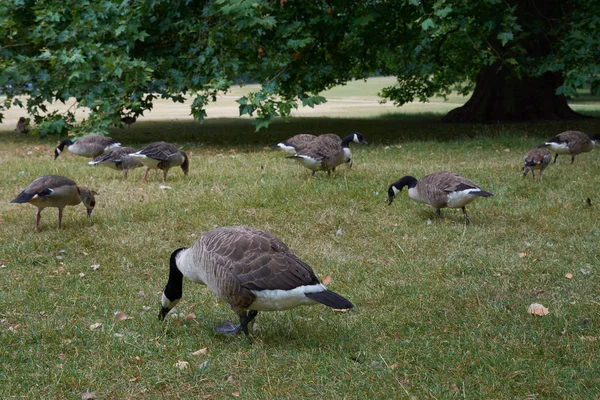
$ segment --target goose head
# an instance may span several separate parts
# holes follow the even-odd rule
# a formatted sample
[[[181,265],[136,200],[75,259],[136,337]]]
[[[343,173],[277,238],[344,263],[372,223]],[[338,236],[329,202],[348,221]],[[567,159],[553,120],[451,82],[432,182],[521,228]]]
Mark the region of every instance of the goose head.
[[[163,291],[161,302],[158,318],[163,321],[166,316],[176,305],[180,300],[182,296],[182,287],[183,275],[177,265],[177,257],[182,250],[186,250],[186,248],[179,248],[172,253],[170,257],[170,269],[168,281]]]
[[[87,188],[88,187],[79,186],[78,189],[80,196],[81,199],[87,211],[87,215],[89,218],[94,208],[96,203],[95,201],[95,197],[98,193],[94,191]]]
[[[184,173],[185,176],[187,176],[189,171],[189,158],[185,152],[181,151],[182,155],[183,155],[184,159],[183,163],[181,164],[181,168]]]
[[[590,136],[591,141],[592,141],[594,147],[600,140],[600,134],[594,134]]]
[[[55,149],[55,155],[54,159],[56,160],[62,152],[63,151],[65,146],[70,146],[74,143],[69,139],[64,139]]]
[[[352,141],[356,143],[361,144],[367,145],[368,143],[364,138],[360,132],[355,132],[351,135],[353,135],[353,137]]]
[[[416,177],[408,176],[404,176],[399,180],[389,186],[388,191],[388,206],[392,203],[394,199],[402,190],[406,185],[410,189],[415,187],[417,183]]]

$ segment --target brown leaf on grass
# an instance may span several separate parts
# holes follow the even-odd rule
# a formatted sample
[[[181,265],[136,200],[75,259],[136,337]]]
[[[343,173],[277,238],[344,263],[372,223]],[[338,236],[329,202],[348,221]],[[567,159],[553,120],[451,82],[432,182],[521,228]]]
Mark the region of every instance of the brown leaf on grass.
[[[458,391],[458,385],[457,387],[456,383],[450,383],[449,388],[454,391]]]
[[[571,273],[567,273],[566,275],[565,273],[565,278],[570,279],[574,278],[573,277],[573,274]]]
[[[324,286],[328,286],[329,285],[331,281],[331,277],[329,273],[322,278],[322,282],[321,282]]]
[[[543,316],[547,315],[549,312],[548,308],[544,307],[542,304],[536,303],[534,303],[529,306],[527,311],[532,315]]]
[[[121,311],[116,314],[116,319],[119,321],[121,321],[129,319],[130,317],[127,316],[126,313],[125,313]]]
[[[189,367],[189,363],[186,361],[178,360],[174,365],[174,367],[178,368],[182,370],[186,369]]]
[[[95,271],[99,269],[100,268],[100,264],[93,264],[92,266],[91,264],[91,269]]]
[[[228,376],[227,381],[227,382],[231,383],[235,383],[235,381],[233,377],[232,376]]]
[[[396,333],[394,335],[396,339],[401,339],[402,335],[398,332],[394,332]]]
[[[96,399],[96,394],[93,392],[87,392],[82,394],[81,399],[84,400]]]
[[[395,363],[391,365],[390,364],[389,369],[394,369],[398,368],[398,364],[396,363]]]
[[[209,351],[207,347],[201,349],[191,353],[192,355],[197,356],[204,355],[208,355]]]
[[[196,315],[193,313],[191,313],[186,316],[186,320],[192,320],[196,319]]]
[[[528,254],[525,252],[519,252],[518,254],[519,258],[522,258],[527,256]]]
[[[89,328],[90,330],[94,330],[102,326],[102,323],[98,323],[100,322],[96,323],[95,323],[89,326]]]
[[[238,392],[233,392],[232,395],[236,397],[239,397],[240,395],[240,393]]]

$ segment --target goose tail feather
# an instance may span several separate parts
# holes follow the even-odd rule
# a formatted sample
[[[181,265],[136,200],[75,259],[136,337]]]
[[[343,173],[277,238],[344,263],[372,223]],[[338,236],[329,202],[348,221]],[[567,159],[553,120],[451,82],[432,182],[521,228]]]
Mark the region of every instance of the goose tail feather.
[[[480,190],[479,191],[473,192],[471,193],[474,195],[481,197],[490,197],[495,196],[491,193],[486,191]]]
[[[338,294],[328,290],[314,293],[305,293],[306,297],[332,308],[337,309],[350,309],[354,307],[350,301]]]

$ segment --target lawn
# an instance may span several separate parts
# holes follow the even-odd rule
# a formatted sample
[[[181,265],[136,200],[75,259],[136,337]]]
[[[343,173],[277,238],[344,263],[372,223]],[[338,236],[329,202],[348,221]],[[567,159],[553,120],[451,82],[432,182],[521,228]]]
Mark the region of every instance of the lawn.
[[[190,121],[140,121],[127,130],[113,129],[110,136],[136,148],[161,138],[178,143],[192,157],[188,178],[174,168],[164,189],[160,174],[151,173],[148,184],[141,183],[143,169],[132,170],[125,182],[117,171],[87,165],[86,159],[68,153],[52,160],[58,138],[19,137],[11,130],[0,131],[0,236],[0,398],[12,398],[112,398],[382,398],[599,398],[600,394],[600,176],[600,152],[578,155],[573,166],[565,155],[547,169],[542,183],[521,177],[522,156],[529,149],[567,128],[600,133],[599,120],[491,125],[443,124],[430,116],[386,115],[374,118],[296,118],[275,122],[269,130],[255,133],[247,119],[210,119],[201,124]],[[169,255],[175,248],[191,246],[198,236],[214,227],[244,224],[268,230],[283,240],[322,277],[331,275],[330,289],[347,297],[357,306],[350,313],[335,313],[321,305],[276,313],[259,313],[251,344],[244,336],[222,337],[212,327],[235,315],[205,287],[184,281],[183,300],[165,322],[158,322],[159,294],[167,281]],[[496,196],[467,205],[472,224],[464,226],[461,210],[442,209],[443,219],[437,220],[432,208],[409,200],[405,190],[387,207],[387,186],[404,175],[422,176],[440,170],[451,170],[473,180]],[[268,145],[300,132],[345,134],[360,130],[371,145],[352,147],[354,167],[315,177],[281,153],[268,150]],[[99,192],[96,209],[89,220],[82,205],[66,208],[61,231],[57,230],[57,209],[43,211],[39,234],[33,232],[36,207],[8,203],[35,178],[46,173],[64,175]],[[527,314],[527,306],[539,302],[550,310],[544,318]]]

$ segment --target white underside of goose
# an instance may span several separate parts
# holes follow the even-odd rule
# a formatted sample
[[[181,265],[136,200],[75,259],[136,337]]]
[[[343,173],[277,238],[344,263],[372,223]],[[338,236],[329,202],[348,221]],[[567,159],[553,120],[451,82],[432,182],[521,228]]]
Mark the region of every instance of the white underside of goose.
[[[560,154],[568,154],[569,152],[569,148],[567,143],[546,142],[545,145],[551,148],[555,153]]]
[[[448,196],[447,207],[452,208],[460,208],[470,203],[477,197],[475,193],[481,192],[481,189],[466,189],[468,190],[457,191],[449,193]]]
[[[278,143],[277,146],[279,148],[285,152],[286,153],[294,155],[297,151],[293,146],[286,145],[282,143]]]
[[[352,155],[351,150],[348,148],[344,148],[343,151],[343,161],[346,162],[351,159]]]
[[[128,155],[136,158],[146,166],[152,169],[154,169],[158,168],[158,164],[161,163],[161,160],[154,159],[146,156],[147,155],[137,153],[133,153]]]
[[[256,297],[253,303],[247,308],[251,310],[262,311],[274,311],[285,310],[297,307],[301,305],[311,305],[319,303],[305,296],[306,293],[317,293],[327,290],[322,284],[316,284],[314,285],[308,285],[300,286],[291,290],[255,290],[251,291]]]
[[[298,161],[300,163],[305,167],[312,170],[319,170],[323,167],[322,166],[321,160],[318,160],[306,155],[297,155],[298,158],[294,158],[294,160]]]

